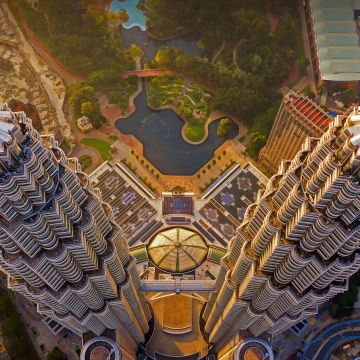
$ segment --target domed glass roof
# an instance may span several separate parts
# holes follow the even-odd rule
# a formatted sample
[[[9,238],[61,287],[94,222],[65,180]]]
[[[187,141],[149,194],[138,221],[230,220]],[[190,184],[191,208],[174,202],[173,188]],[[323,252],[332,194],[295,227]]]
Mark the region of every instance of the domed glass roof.
[[[147,248],[148,255],[154,265],[167,272],[178,273],[186,272],[196,268],[201,264],[207,255],[208,251],[208,247],[205,240],[196,232],[185,228],[175,227],[160,232],[155,235],[150,242]]]

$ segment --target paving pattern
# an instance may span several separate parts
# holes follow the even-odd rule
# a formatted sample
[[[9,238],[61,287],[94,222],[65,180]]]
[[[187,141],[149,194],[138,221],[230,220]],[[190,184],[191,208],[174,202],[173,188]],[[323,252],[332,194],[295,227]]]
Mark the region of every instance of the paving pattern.
[[[248,166],[244,168],[240,167],[234,176],[219,183],[218,188],[208,203],[200,210],[200,214],[223,236],[229,240],[235,233],[236,228],[240,225],[244,217],[245,211],[248,205],[255,202],[258,191],[264,187],[264,183],[256,176],[252,170],[252,166]]]
[[[149,203],[143,195],[123,177],[119,173],[116,167],[110,168],[110,167],[97,176],[93,178],[93,184],[101,190],[103,200],[111,206],[116,223],[120,226],[128,238],[135,242],[140,231],[145,234],[156,228],[157,222],[153,218],[157,212]],[[145,237],[144,240],[149,238]]]

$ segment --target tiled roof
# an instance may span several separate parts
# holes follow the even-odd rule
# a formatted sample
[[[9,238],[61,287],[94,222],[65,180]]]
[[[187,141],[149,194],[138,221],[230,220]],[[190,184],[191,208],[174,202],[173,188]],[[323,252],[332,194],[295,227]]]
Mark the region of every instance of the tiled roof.
[[[296,116],[307,122],[308,125],[312,127],[317,131],[319,136],[328,129],[329,124],[333,121],[332,117],[317,105],[317,104],[307,97],[300,94],[293,92],[286,94],[285,103],[289,110]]]

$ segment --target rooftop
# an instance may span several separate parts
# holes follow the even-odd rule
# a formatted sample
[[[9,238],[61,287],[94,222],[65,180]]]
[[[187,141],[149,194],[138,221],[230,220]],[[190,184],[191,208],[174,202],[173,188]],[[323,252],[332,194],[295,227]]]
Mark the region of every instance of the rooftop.
[[[257,193],[260,189],[265,187],[265,179],[259,177],[257,169],[250,164],[245,167],[237,166],[233,172],[228,176],[224,173],[217,184],[212,190],[212,194],[208,201],[201,209],[199,213],[224,239],[230,240],[235,234],[235,230],[242,222],[247,206],[255,202]],[[212,234],[214,229],[210,229]]]
[[[321,76],[322,80],[343,81],[356,81],[360,80],[360,56],[359,37],[357,33],[357,26],[354,17],[354,10],[360,10],[360,0],[310,0],[310,5],[317,48],[318,57]]]
[[[331,116],[317,105],[314,101],[303,95],[291,91],[285,96],[284,100],[286,105],[291,112],[296,116],[307,122],[308,125],[313,127],[319,132],[319,136],[328,129],[329,125],[333,120]]]
[[[173,227],[175,228],[166,229],[157,233],[150,242],[147,248],[148,255],[154,265],[163,270],[173,273],[181,273],[190,271],[198,267],[206,258],[208,251],[208,245],[201,235],[194,231],[189,229],[178,227]]]

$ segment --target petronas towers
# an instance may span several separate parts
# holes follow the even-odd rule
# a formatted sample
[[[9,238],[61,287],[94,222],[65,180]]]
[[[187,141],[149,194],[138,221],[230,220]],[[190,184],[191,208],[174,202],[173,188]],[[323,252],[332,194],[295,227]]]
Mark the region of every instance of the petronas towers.
[[[360,268],[360,151],[360,110],[355,107],[349,115],[337,117],[320,139],[308,137],[301,149],[291,161],[283,161],[265,189],[259,191],[256,202],[248,206],[244,220],[229,245],[227,254],[222,258],[214,292],[210,294],[202,315],[209,338],[219,349],[243,330],[250,331],[255,337],[265,333],[276,334],[317,312],[317,307],[337,294],[347,290],[348,278]],[[101,200],[101,194],[91,184],[75,158],[67,158],[52,135],[39,135],[23,113],[13,113],[5,105],[0,112],[0,267],[7,275],[9,288],[20,293],[37,305],[39,312],[56,320],[78,334],[90,332],[100,336],[107,329],[119,330],[132,349],[144,340],[144,335],[149,331],[150,311],[144,295],[140,290],[140,281],[136,268],[136,261],[129,253],[126,240],[114,221],[111,208]]]
[[[135,265],[135,259],[129,255],[127,244],[118,227],[113,221],[111,209],[102,201],[99,193],[93,189],[86,174],[82,172],[77,159],[68,159],[60,148],[52,135],[39,135],[34,129],[24,113],[13,113],[5,108],[0,111],[0,261],[1,269],[7,274],[9,288],[20,293],[37,305],[39,312],[56,320],[78,334],[89,332],[99,335],[107,329],[122,329],[130,343],[136,344],[144,340],[144,335],[149,329],[150,313],[143,294],[138,292],[139,280]]]
[[[222,345],[240,330],[250,330],[256,337],[264,333],[277,334],[313,314],[317,314],[318,306],[337,294],[347,290],[348,278],[360,269],[360,230],[359,226],[360,208],[360,109],[354,108],[350,115],[337,117],[320,139],[308,138],[292,161],[282,161],[278,172],[270,179],[265,190],[259,193],[256,202],[248,207],[243,221],[231,243],[227,254],[222,260],[222,265],[217,281],[217,290],[210,296],[203,317],[206,322],[205,329],[210,335],[209,341]]]

